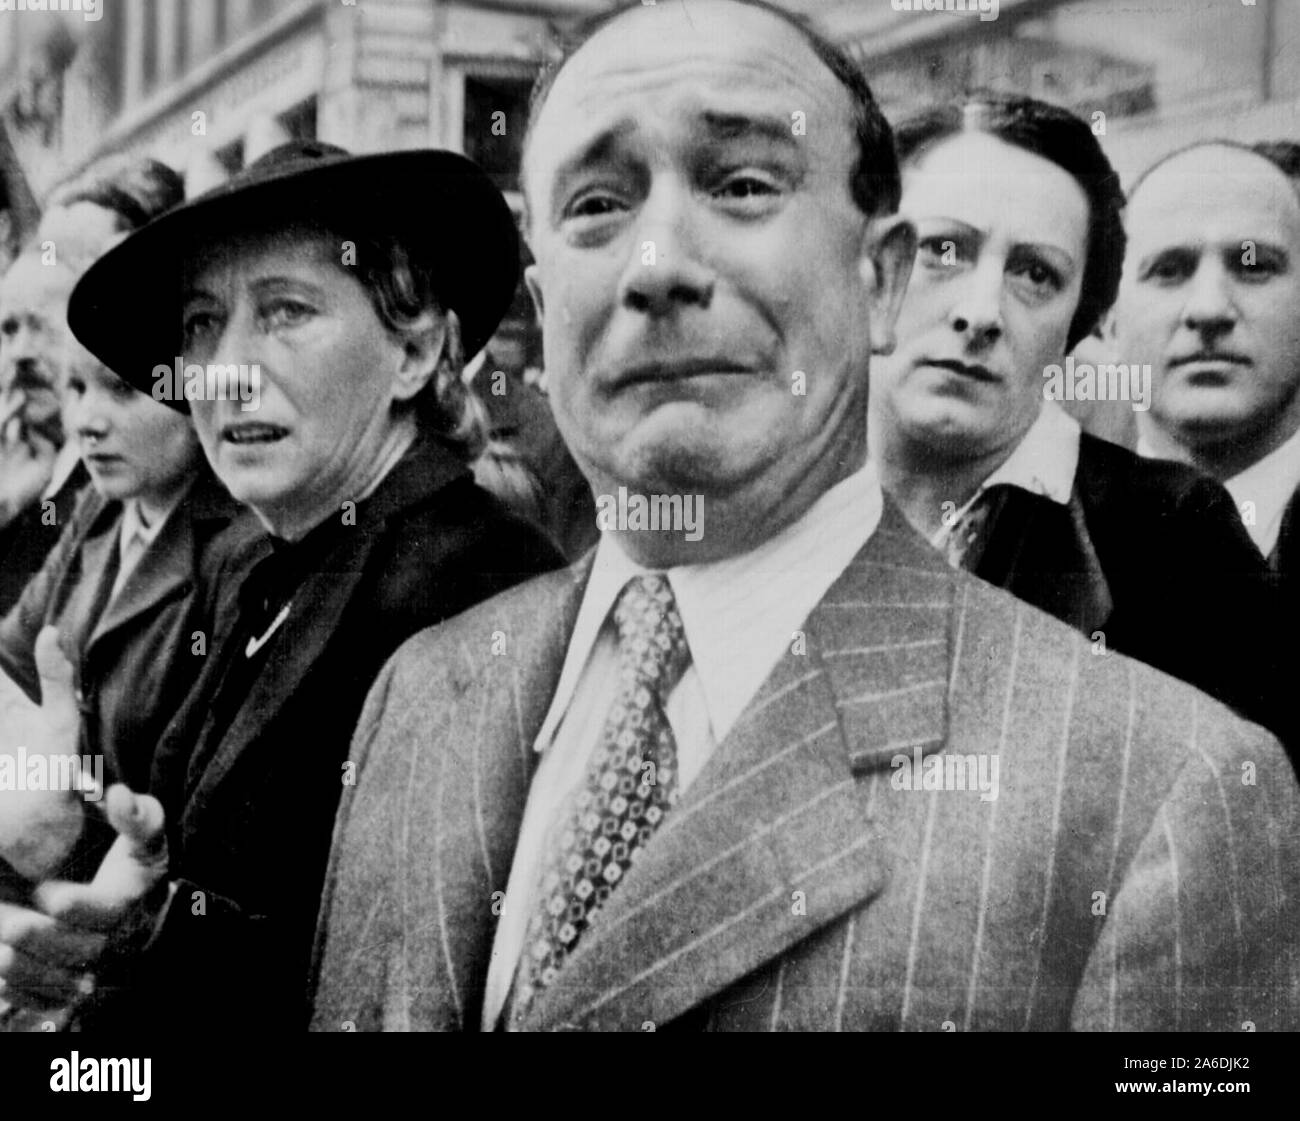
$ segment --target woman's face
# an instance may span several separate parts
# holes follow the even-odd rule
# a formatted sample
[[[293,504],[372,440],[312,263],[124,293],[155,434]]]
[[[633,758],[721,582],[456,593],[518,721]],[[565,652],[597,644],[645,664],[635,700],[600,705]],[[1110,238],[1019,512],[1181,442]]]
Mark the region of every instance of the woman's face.
[[[106,498],[120,500],[135,498],[152,508],[163,507],[186,484],[199,463],[201,451],[189,418],[132,387],[77,346],[79,352],[71,362],[62,405],[66,431],[76,440],[94,486]]]
[[[184,286],[183,347],[185,363],[248,366],[240,377],[256,377],[260,395],[255,410],[239,400],[193,400],[191,408],[200,440],[216,474],[236,498],[251,505],[274,527],[312,512],[338,511],[343,501],[359,499],[376,479],[376,470],[390,449],[394,429],[393,400],[410,396],[407,349],[379,318],[363,285],[339,266],[343,245],[322,234],[290,231],[278,236],[226,242],[205,253]]]
[[[1070,174],[1051,162],[987,134],[969,133],[942,140],[904,170],[901,210],[918,225],[918,254],[897,326],[898,346],[892,355],[872,360],[871,405],[890,438],[918,444],[946,459],[983,456],[1014,447],[1035,419],[1044,399],[1044,367],[1062,362],[1067,333],[1079,301],[1089,222],[1088,198]]]

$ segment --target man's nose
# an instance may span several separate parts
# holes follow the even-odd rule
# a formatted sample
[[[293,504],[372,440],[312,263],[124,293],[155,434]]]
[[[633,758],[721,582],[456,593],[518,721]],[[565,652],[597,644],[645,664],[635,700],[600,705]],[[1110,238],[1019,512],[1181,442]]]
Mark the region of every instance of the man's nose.
[[[1220,262],[1207,259],[1200,264],[1191,280],[1183,310],[1183,325],[1199,333],[1213,335],[1226,333],[1235,325],[1238,315],[1232,295],[1230,278]]]
[[[976,350],[990,346],[1000,338],[1004,328],[1002,308],[1003,286],[1003,267],[1001,261],[991,257],[982,260],[954,286],[954,296],[948,317],[951,328],[962,336],[968,348]]]
[[[624,307],[658,317],[688,307],[709,308],[714,294],[715,272],[705,261],[694,201],[683,186],[670,182],[654,186],[642,209],[627,264],[619,285],[620,301]]]
[[[53,388],[49,374],[34,356],[24,355],[16,358],[13,365],[13,375],[12,384],[14,388],[33,390],[48,390]]]

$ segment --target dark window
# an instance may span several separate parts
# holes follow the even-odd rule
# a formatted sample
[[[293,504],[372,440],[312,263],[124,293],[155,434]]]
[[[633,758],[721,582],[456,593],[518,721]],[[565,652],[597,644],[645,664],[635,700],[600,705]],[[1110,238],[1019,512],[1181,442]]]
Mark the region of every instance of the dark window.
[[[518,191],[523,134],[526,123],[528,98],[532,83],[531,78],[465,76],[464,152],[485,170],[500,190]]]
[[[317,135],[317,100],[313,97],[296,105],[279,116],[279,121],[294,140],[314,140]]]
[[[233,175],[242,170],[244,163],[244,140],[240,138],[219,149],[214,153],[215,157],[228,174]]]

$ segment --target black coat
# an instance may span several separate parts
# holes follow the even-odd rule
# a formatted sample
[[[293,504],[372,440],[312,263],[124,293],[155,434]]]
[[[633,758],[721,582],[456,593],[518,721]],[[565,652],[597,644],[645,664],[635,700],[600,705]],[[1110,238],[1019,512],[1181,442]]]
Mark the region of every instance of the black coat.
[[[986,531],[986,543],[973,572],[1092,636],[1097,657],[1103,649],[1122,652],[1194,685],[1276,733],[1293,752],[1296,741],[1289,688],[1290,662],[1270,640],[1282,606],[1266,565],[1245,530],[1229,493],[1215,480],[1183,464],[1142,458],[1116,445],[1084,434],[1069,507],[1021,490],[1009,491]]]
[[[540,572],[559,566],[563,560],[539,530],[508,513],[499,501],[475,485],[468,471],[447,447],[421,437],[372,495],[288,548],[271,549],[269,539],[234,535],[221,594],[238,598],[234,627],[218,637],[218,650],[154,755],[150,788],[167,810],[172,880],[180,882],[150,950],[103,966],[100,995],[82,1018],[87,1028],[151,1023],[206,1031],[292,1030],[305,1026],[307,965],[336,804],[349,775],[344,763],[364,698],[383,664],[406,638]],[[504,657],[517,637],[484,635],[485,645],[504,639]]]
[[[30,504],[0,530],[0,617],[8,613],[18,601],[27,585],[40,569],[70,521],[81,493],[89,484],[89,474],[79,459],[77,464],[63,484],[51,497],[53,509],[46,508],[42,499]]]

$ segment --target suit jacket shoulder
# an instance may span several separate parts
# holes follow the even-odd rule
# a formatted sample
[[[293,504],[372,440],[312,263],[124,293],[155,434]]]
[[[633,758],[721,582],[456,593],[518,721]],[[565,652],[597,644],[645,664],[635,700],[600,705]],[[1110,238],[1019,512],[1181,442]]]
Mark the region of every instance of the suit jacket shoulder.
[[[1188,686],[1094,644],[1051,617],[945,564],[888,504],[881,528],[806,620],[807,652],[789,650],[616,892],[556,983],[533,1004],[525,1028],[637,1029],[691,1021],[719,1030],[972,1029],[1294,1025],[1300,820],[1295,782],[1275,740]],[[539,578],[407,643],[386,666],[370,695],[351,750],[359,771],[340,808],[317,937],[316,1029],[463,1029],[477,1027],[493,936],[532,775],[532,743],[555,687],[581,590],[582,568]],[[509,636],[506,652],[492,653],[492,631]]]

